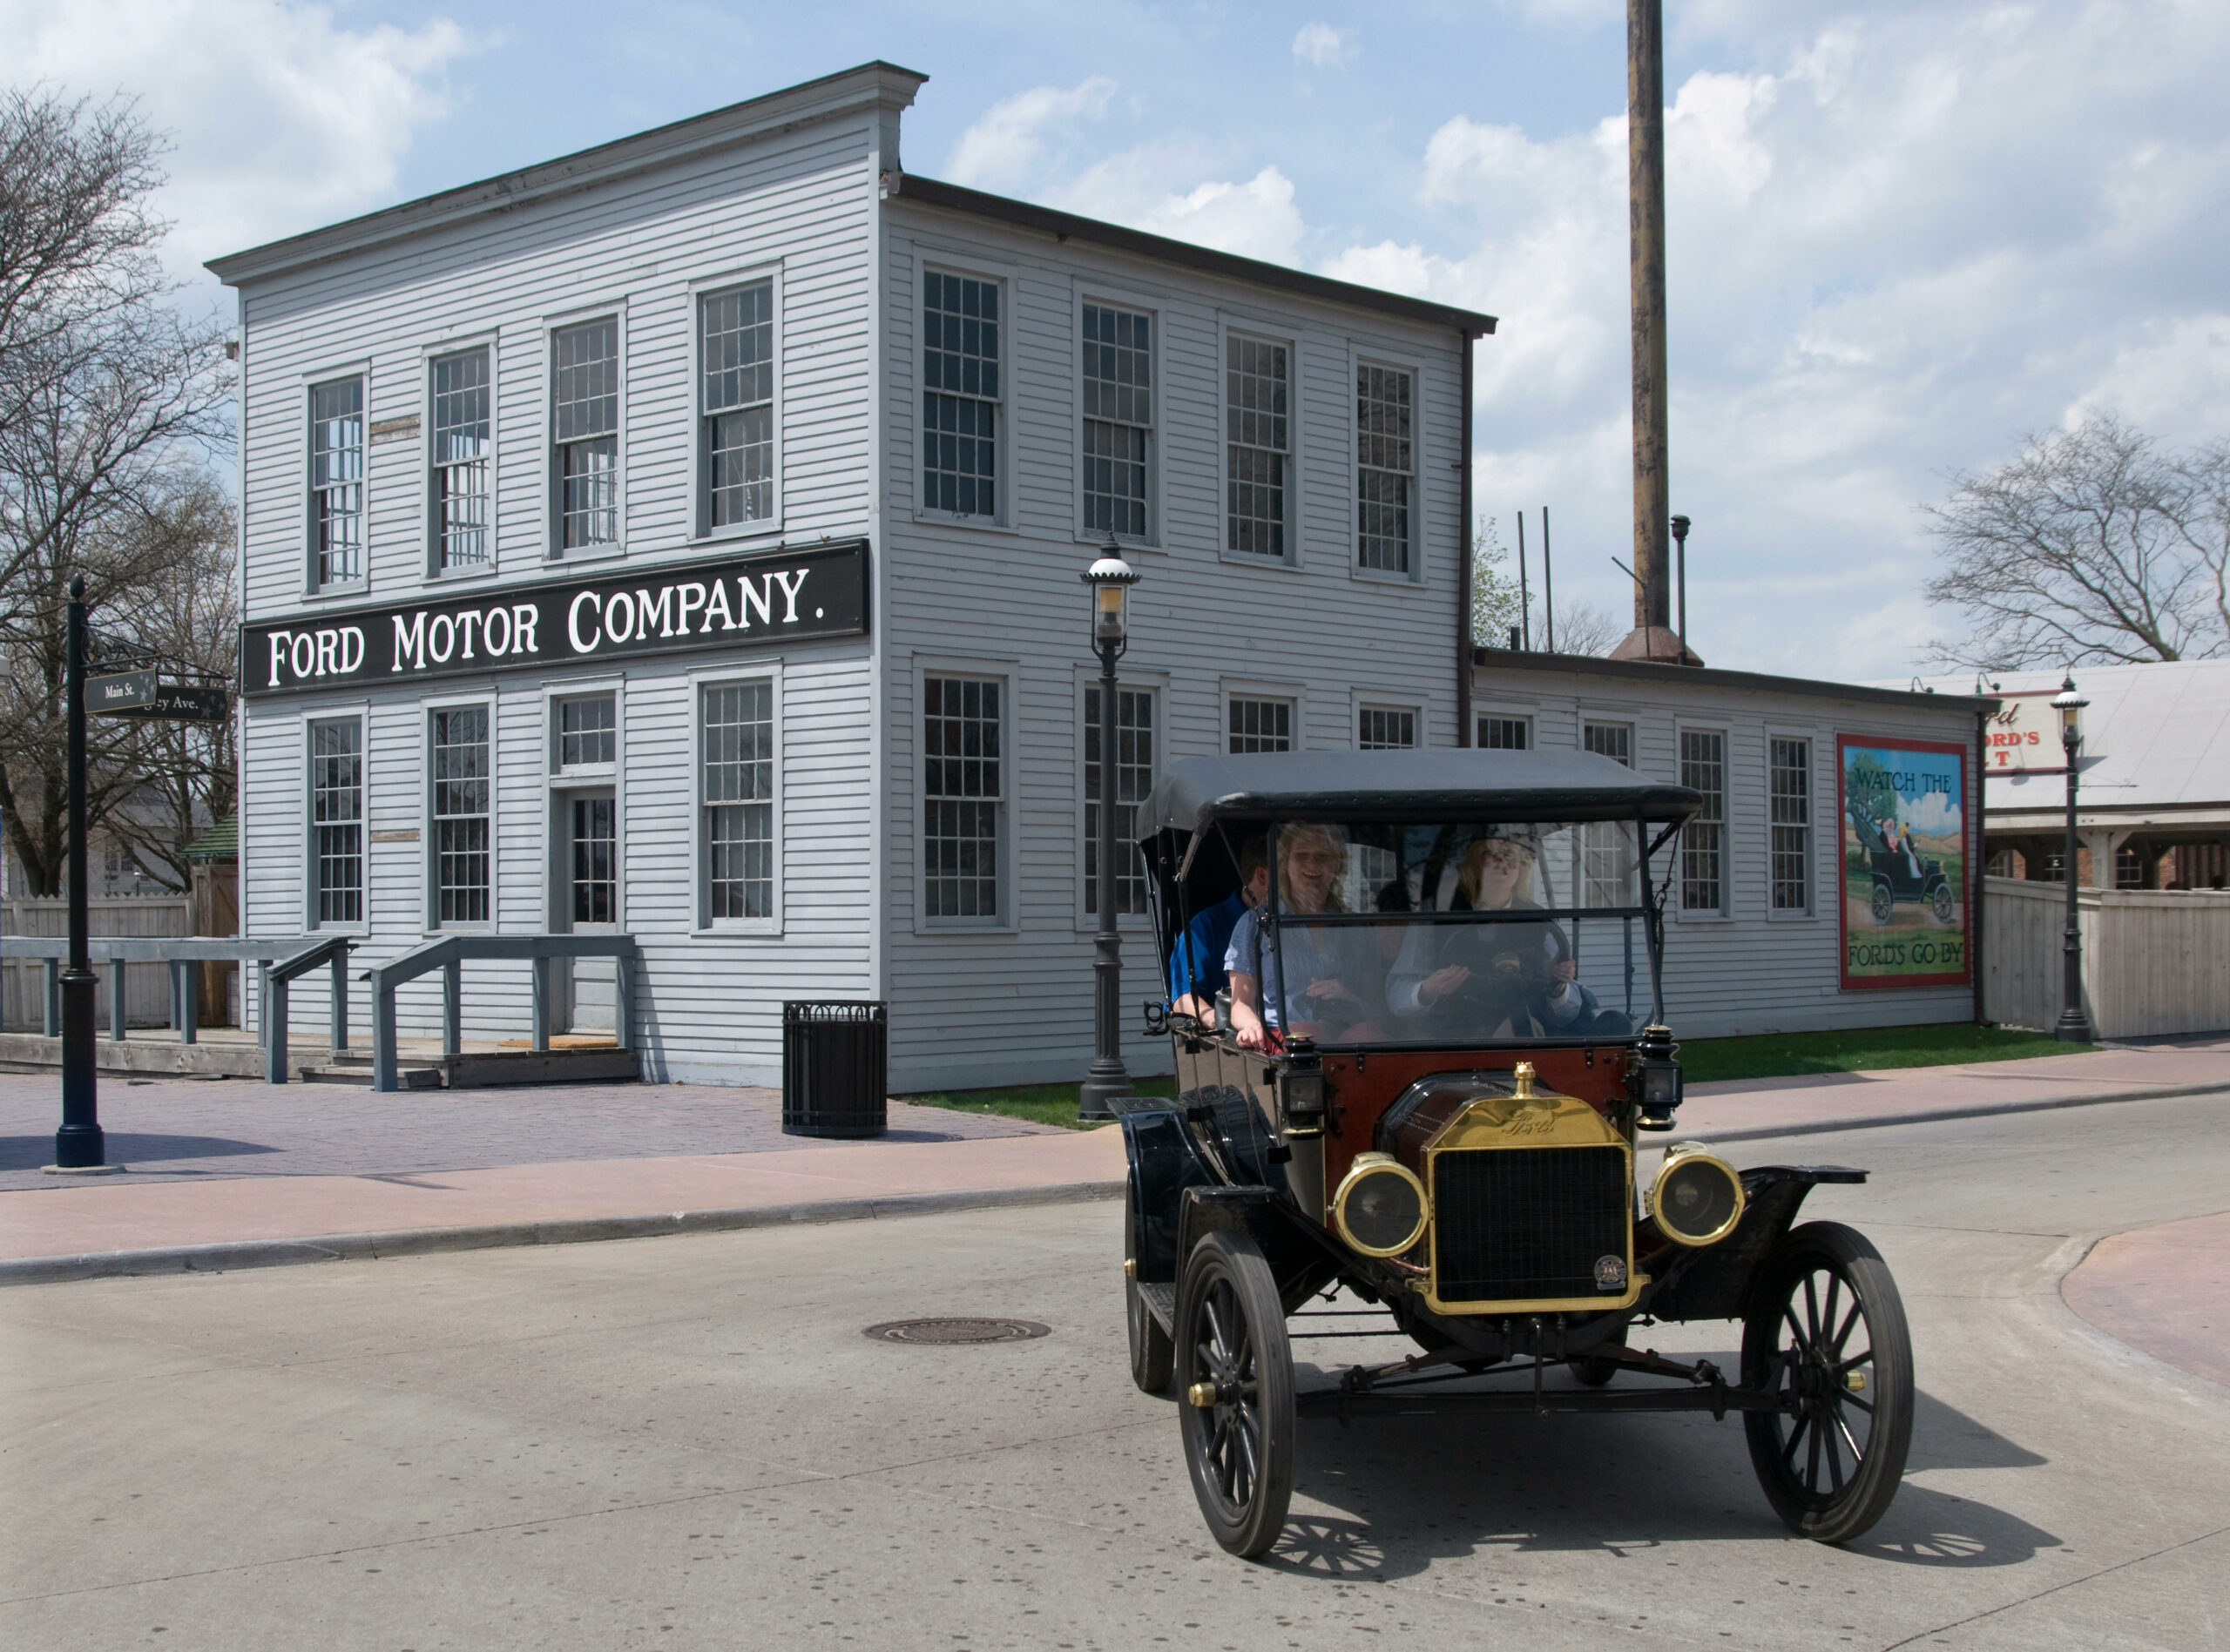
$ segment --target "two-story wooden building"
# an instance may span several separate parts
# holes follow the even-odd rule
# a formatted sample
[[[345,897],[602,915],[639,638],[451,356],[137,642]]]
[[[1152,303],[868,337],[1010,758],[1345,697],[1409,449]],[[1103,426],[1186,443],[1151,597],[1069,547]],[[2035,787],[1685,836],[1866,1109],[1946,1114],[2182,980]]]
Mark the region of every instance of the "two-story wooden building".
[[[785,998],[888,999],[895,1089],[1077,1075],[1091,1047],[1090,937],[1103,887],[1090,852],[1099,757],[1083,570],[1112,532],[1140,573],[1119,705],[1121,796],[1138,799],[1172,757],[1222,749],[1458,744],[1470,663],[1463,636],[1470,349],[1492,319],[1321,279],[907,175],[899,132],[922,76],[879,63],[213,262],[240,300],[243,650],[241,900],[246,934],[348,933],[375,963],[447,931],[625,930],[643,947],[634,1032],[653,1076],[774,1082]],[[467,1035],[520,1037],[530,1011],[524,970],[467,968]],[[1112,891],[1134,934],[1127,999],[1152,990],[1139,878],[1124,865]],[[581,965],[554,1029],[610,1026],[612,993]],[[405,989],[405,1032],[438,1026],[438,988]],[[1148,1070],[1168,1059],[1132,1028],[1127,1049]]]

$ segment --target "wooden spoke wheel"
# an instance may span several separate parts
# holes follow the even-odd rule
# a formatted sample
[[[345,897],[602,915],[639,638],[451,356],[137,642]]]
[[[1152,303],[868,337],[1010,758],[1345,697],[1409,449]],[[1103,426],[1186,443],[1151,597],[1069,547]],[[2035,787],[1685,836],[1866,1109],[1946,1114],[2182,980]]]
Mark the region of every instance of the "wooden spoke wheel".
[[[1130,1267],[1126,1265],[1125,1285],[1127,1330],[1132,1372],[1136,1386],[1144,1392],[1159,1396],[1166,1392],[1172,1374],[1174,1350],[1172,1340],[1151,1312]],[[1139,1218],[1135,1177],[1125,1203],[1125,1257],[1132,1264],[1139,1256]]]
[[[1894,915],[1894,894],[1887,882],[1876,882],[1873,887],[1870,900],[1869,910],[1872,920],[1876,925],[1889,925]]]
[[[1296,1430],[1292,1365],[1283,1306],[1271,1271],[1254,1240],[1240,1233],[1215,1232],[1202,1239],[1186,1261],[1179,1292],[1176,1322],[1181,1425],[1186,1457],[1199,1504],[1211,1532],[1226,1550],[1249,1559],[1269,1551],[1281,1534],[1293,1486]]]
[[[1953,893],[1948,884],[1940,882],[1934,887],[1929,898],[1931,914],[1939,924],[1950,924],[1956,913],[1956,902]]]
[[[1893,1279],[1877,1251],[1862,1235],[1839,1224],[1821,1222],[1801,1226],[1787,1234],[1767,1263],[1745,1322],[1741,1370],[1745,1386],[1773,1392],[1783,1401],[1780,1410],[1744,1413],[1753,1464],[1770,1503],[1792,1530],[1817,1541],[1840,1544],[1867,1532],[1887,1509],[1901,1483],[1910,1437],[1913,1399],[1912,1356],[1906,1318]]]

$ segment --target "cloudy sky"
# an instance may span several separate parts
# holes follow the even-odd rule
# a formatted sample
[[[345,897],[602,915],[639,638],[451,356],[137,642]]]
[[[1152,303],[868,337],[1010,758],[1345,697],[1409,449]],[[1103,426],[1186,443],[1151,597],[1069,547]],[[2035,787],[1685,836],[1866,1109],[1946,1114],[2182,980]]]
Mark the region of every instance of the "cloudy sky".
[[[1477,499],[1510,541],[1515,511],[1552,508],[1559,588],[1625,615],[1631,589],[1609,563],[1630,547],[1622,0],[1455,0],[1356,7],[979,0],[970,7],[882,4],[288,3],[287,0],[0,0],[0,60],[17,78],[135,96],[176,141],[166,201],[182,273],[204,258],[544,158],[880,56],[932,76],[906,126],[908,169],[1499,315],[1502,329],[1480,348]],[[1898,676],[1949,623],[1919,597],[1932,557],[1919,506],[1943,493],[1945,474],[2004,458],[2018,435],[2112,407],[2173,444],[2230,434],[2229,8],[2214,0],[2039,0],[2039,3],[1666,0],[1673,507],[1691,516],[1691,641],[1712,664],[1861,679]]]

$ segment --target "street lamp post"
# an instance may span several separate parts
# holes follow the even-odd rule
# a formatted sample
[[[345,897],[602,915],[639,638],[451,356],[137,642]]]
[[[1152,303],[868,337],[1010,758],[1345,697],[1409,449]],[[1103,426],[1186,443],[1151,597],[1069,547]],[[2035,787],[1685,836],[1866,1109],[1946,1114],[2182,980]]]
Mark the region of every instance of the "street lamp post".
[[[1079,1117],[1088,1121],[1113,1118],[1112,1099],[1130,1093],[1132,1087],[1119,1055],[1120,947],[1117,909],[1118,695],[1117,663],[1127,648],[1127,593],[1141,577],[1125,560],[1112,529],[1098,557],[1081,577],[1093,594],[1093,644],[1100,662],[1098,707],[1099,760],[1096,856],[1098,876],[1094,978],[1095,1055],[1087,1077],[1079,1089]]]
[[[59,981],[61,1004],[63,1121],[55,1136],[56,1168],[65,1170],[95,1170],[105,1166],[105,1136],[98,1118],[95,978],[90,968],[86,811],[86,760],[85,686],[87,637],[84,575],[71,577],[67,613],[65,701],[68,828],[67,841],[69,958]]]
[[[2082,743],[2080,713],[2089,702],[2077,692],[2071,674],[2064,681],[2062,691],[2051,701],[2061,719],[2061,736],[2066,760],[2064,870],[2065,911],[2063,947],[2064,962],[2063,1009],[2054,1029],[2057,1040],[2090,1043],[2092,1035],[2083,1007],[2078,905],[2078,767]]]

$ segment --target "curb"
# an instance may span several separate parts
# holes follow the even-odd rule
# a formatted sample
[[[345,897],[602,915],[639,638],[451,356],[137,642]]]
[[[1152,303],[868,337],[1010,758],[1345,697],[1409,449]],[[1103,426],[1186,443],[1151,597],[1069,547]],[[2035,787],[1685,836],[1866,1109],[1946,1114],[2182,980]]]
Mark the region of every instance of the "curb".
[[[1751,1126],[1720,1131],[1698,1129],[1697,1139],[1715,1143],[1827,1134],[2074,1108],[2230,1093],[2230,1080],[2218,1082],[2154,1087],[2104,1095],[2083,1095],[2035,1100],[1972,1104],[1924,1111],[1784,1125]]]
[[[373,1259],[503,1247],[572,1244],[868,1219],[888,1219],[957,1211],[1085,1202],[1119,1197],[1126,1184],[1119,1180],[997,1190],[933,1193],[624,1217],[594,1217],[210,1244],[0,1260],[0,1287],[156,1274],[214,1272],[352,1259]]]

